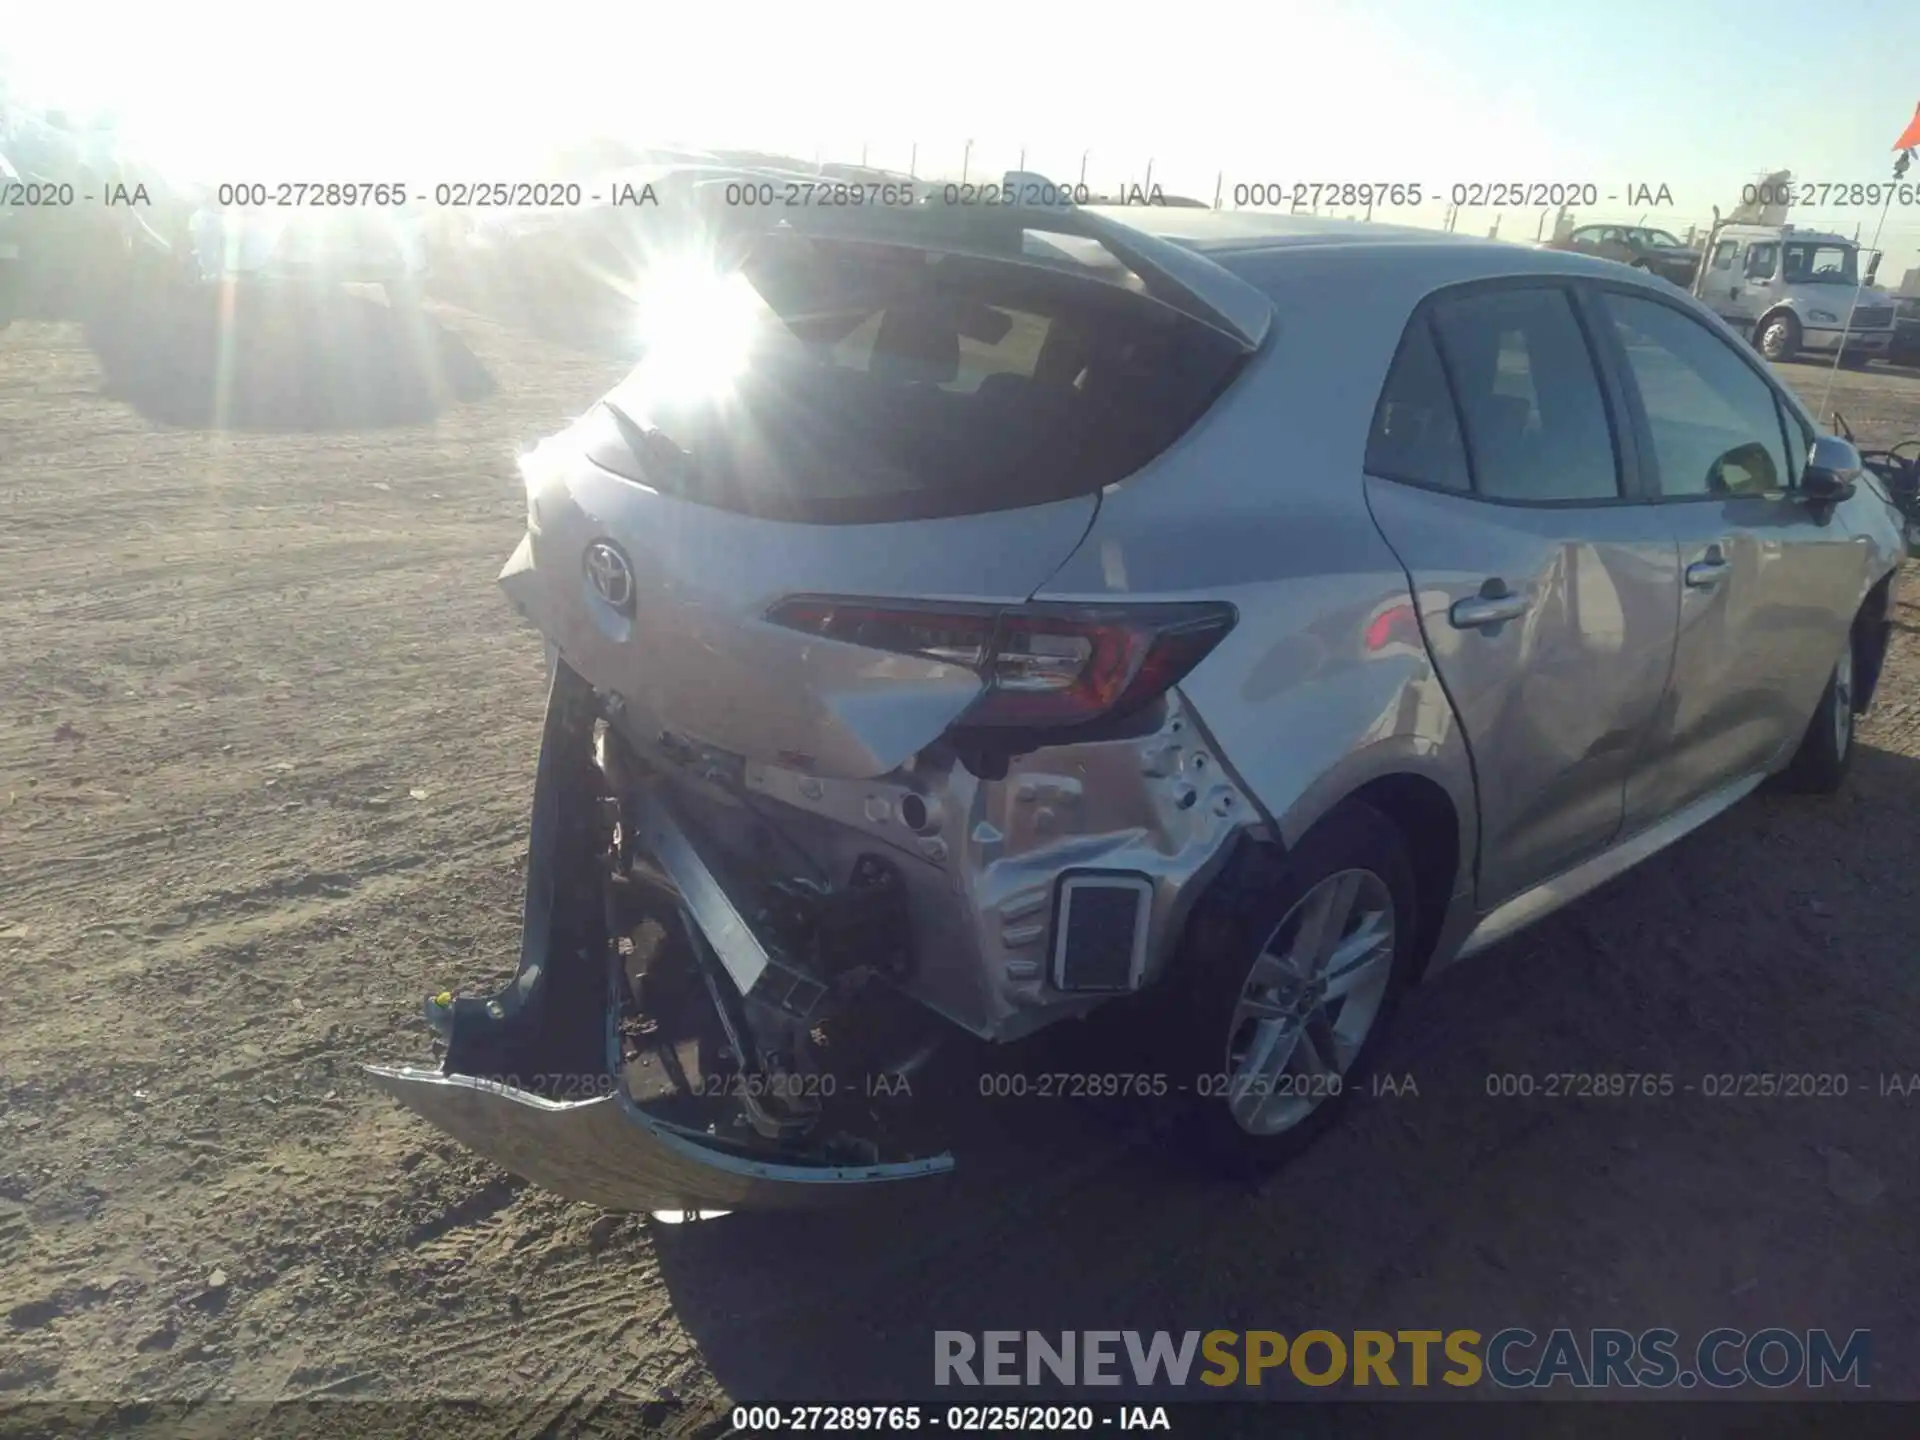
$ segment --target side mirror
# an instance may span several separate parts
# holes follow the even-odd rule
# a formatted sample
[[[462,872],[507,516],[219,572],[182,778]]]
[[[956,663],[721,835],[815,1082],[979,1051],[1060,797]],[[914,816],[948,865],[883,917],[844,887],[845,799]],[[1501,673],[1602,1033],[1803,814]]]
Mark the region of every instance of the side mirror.
[[[1816,438],[1798,485],[1799,498],[1809,504],[1833,504],[1850,498],[1855,491],[1863,466],[1859,452],[1851,443],[1836,436],[1824,435]]]
[[[1875,286],[1877,273],[1882,257],[1880,253],[1875,253],[1868,262],[1865,274],[1864,285],[1870,288]]]

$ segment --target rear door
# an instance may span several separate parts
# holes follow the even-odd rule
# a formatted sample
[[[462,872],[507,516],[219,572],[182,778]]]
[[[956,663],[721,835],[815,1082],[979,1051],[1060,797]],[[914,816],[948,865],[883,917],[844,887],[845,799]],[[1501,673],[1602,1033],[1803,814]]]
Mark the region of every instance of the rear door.
[[[1473,755],[1480,808],[1479,904],[1485,911],[1606,847],[1621,826],[1626,773],[1658,705],[1672,657],[1678,577],[1676,544],[1661,515],[1625,482],[1635,474],[1630,435],[1614,423],[1615,400],[1604,387],[1589,340],[1589,322],[1569,287],[1530,281],[1441,291],[1411,322],[1383,397],[1368,451],[1368,493],[1377,522],[1410,574],[1423,629]]]
[[[1649,479],[1659,488],[1658,514],[1679,546],[1683,575],[1674,674],[1628,795],[1627,823],[1638,829],[1736,780],[1763,771],[1797,745],[1839,654],[1867,579],[1871,547],[1855,538],[1837,513],[1808,508],[1793,490],[1813,437],[1782,397],[1761,362],[1679,304],[1645,291],[1608,290],[1599,295]]]

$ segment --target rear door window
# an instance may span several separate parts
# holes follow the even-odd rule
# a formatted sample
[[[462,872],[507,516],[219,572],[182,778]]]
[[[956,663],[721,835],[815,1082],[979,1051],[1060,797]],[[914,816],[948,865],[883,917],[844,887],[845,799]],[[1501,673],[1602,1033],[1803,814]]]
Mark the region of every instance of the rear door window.
[[[1459,404],[1475,491],[1488,499],[1541,503],[1609,500],[1620,496],[1619,464],[1594,359],[1567,292],[1557,287],[1500,288],[1440,301],[1431,312],[1439,348]]]
[[[1409,327],[1378,403],[1365,461],[1367,471],[1382,478],[1464,492],[1472,487],[1458,418],[1428,320],[1421,316]]]

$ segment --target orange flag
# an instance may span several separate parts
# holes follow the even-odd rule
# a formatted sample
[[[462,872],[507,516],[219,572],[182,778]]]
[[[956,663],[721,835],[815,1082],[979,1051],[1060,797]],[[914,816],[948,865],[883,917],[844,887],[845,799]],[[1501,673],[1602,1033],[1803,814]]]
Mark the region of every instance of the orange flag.
[[[1893,146],[1893,150],[1904,150],[1920,147],[1920,107],[1917,107],[1914,119]]]

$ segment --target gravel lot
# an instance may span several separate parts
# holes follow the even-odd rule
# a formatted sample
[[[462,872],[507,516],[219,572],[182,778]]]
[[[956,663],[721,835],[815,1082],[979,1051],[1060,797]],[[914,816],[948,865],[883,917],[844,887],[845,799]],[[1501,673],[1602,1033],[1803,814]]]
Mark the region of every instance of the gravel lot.
[[[1882,1095],[1883,1077],[1919,1074],[1920,607],[1911,600],[1850,787],[1836,802],[1757,796],[1632,875],[1413,998],[1384,1067],[1418,1092],[1362,1101],[1346,1127],[1260,1191],[1222,1190],[1167,1171],[1114,1115],[1056,1100],[961,1105],[961,1175],[888,1218],[734,1219],[676,1229],[558,1202],[446,1144],[362,1083],[361,1059],[424,1059],[423,994],[489,988],[511,970],[541,693],[541,652],[492,584],[523,523],[512,451],[580,410],[620,369],[612,360],[436,302],[430,338],[397,334],[380,302],[348,294],[306,318],[245,310],[224,350],[209,317],[25,320],[0,335],[0,1207],[0,1390],[16,1398],[488,1396],[511,1402],[473,1423],[531,1437],[551,1422],[610,1427],[625,1401],[680,1401],[672,1423],[687,1428],[732,1400],[931,1397],[932,1329],[1672,1326],[1872,1328],[1877,1392],[1920,1399],[1920,1096]],[[1490,1073],[1845,1073],[1843,1099],[1491,1099]],[[1920,434],[1920,375],[1841,374],[1835,401],[1866,440]],[[1827,372],[1788,365],[1786,377],[1817,401]]]

